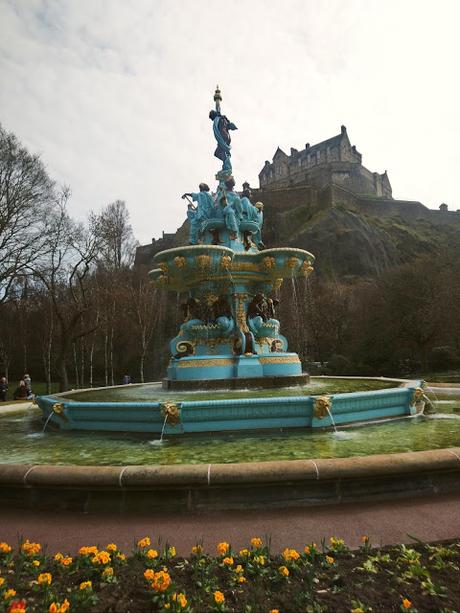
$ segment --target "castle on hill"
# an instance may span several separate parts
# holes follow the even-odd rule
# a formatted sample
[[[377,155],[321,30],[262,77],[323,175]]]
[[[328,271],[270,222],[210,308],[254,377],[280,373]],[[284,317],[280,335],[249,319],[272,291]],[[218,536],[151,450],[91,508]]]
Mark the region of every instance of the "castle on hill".
[[[260,190],[286,189],[290,187],[308,185],[321,190],[330,185],[338,185],[356,194],[392,199],[392,188],[386,171],[382,174],[370,171],[362,165],[362,155],[357,150],[355,145],[351,145],[347,132],[346,127],[342,125],[340,134],[312,146],[308,142],[302,151],[292,148],[289,156],[278,146],[271,163],[267,160],[259,174]]]

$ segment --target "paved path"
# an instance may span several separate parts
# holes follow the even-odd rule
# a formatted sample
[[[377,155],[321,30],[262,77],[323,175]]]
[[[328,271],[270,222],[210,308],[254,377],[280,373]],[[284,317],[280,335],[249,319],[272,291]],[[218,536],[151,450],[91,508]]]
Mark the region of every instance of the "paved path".
[[[362,535],[369,535],[374,545],[412,542],[408,534],[424,540],[437,540],[460,538],[460,493],[436,497],[414,498],[405,500],[291,509],[248,511],[232,511],[197,514],[88,515],[65,512],[40,512],[0,509],[0,539],[15,544],[20,536],[47,545],[49,552],[61,551],[73,553],[82,545],[117,543],[122,550],[129,552],[134,541],[148,534],[154,543],[159,538],[176,546],[179,555],[188,553],[195,543],[202,540],[206,549],[215,552],[215,544],[224,540],[232,543],[235,550],[247,546],[252,536],[271,537],[273,551],[280,551],[287,546],[301,548],[305,543],[318,542],[333,535],[344,538],[349,546],[359,547]]]

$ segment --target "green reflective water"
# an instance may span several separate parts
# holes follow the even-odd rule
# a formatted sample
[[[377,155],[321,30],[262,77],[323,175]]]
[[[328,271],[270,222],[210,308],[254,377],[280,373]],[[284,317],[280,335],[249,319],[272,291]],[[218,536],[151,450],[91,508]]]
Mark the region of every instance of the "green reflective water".
[[[111,402],[112,401],[123,401],[128,402],[147,401],[151,402],[169,400],[174,401],[228,399],[243,397],[247,398],[293,396],[328,394],[385,389],[397,386],[397,383],[381,380],[347,379],[348,380],[312,378],[308,385],[267,389],[250,389],[211,391],[174,392],[162,390],[161,383],[155,383],[121,386],[114,388],[102,388],[94,390],[69,392],[63,397],[67,400]]]
[[[424,450],[460,446],[460,414],[453,411],[460,406],[460,390],[457,398],[441,401],[436,405],[439,413],[431,417],[419,417],[386,422],[358,427],[342,428],[337,432],[292,432],[255,435],[227,435],[170,439],[160,444],[158,440],[148,440],[130,435],[72,432],[65,433],[50,431],[42,432],[43,424],[39,409],[30,409],[13,414],[0,416],[0,463],[18,463],[100,465],[211,463],[344,457],[359,455]]]

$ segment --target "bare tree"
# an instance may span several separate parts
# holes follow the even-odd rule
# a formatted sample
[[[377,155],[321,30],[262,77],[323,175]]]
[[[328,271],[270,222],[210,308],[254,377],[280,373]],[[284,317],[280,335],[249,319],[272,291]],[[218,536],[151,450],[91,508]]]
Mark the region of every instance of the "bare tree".
[[[43,164],[37,155],[31,155],[19,142],[15,135],[6,132],[0,124],[0,302],[5,302],[11,296],[18,278],[37,258],[41,254],[46,234],[45,227],[53,200],[54,184],[48,176]]]
[[[101,247],[98,259],[105,268],[118,270],[125,266],[131,265],[133,261],[135,249],[138,243],[134,238],[132,228],[129,222],[129,213],[124,201],[120,200],[116,201],[108,205],[97,215],[93,214],[92,218],[99,235]]]

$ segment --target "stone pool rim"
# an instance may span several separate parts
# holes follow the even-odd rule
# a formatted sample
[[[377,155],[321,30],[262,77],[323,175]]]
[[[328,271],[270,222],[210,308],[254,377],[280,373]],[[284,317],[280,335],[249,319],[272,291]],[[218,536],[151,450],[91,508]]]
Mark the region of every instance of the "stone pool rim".
[[[280,508],[332,504],[438,494],[460,491],[460,446],[442,449],[388,454],[355,456],[347,458],[312,459],[216,464],[93,466],[32,464],[0,464],[0,497],[4,506],[88,512],[152,512],[159,511],[200,512],[216,510],[263,508]],[[338,379],[386,380],[382,377],[327,377]],[[408,386],[414,381],[389,379]]]

